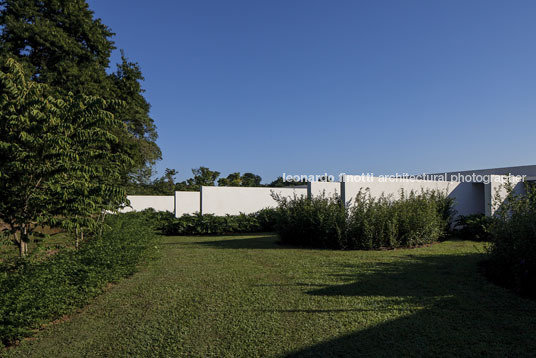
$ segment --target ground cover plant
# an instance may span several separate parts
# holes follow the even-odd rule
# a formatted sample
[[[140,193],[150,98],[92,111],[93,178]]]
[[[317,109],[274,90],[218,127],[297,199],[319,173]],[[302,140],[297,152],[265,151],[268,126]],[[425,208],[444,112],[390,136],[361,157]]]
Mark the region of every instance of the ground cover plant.
[[[276,235],[235,235],[216,237],[162,237],[160,259],[151,261],[133,276],[120,282],[97,298],[83,311],[58,324],[51,325],[28,340],[0,354],[9,357],[137,356],[200,357],[353,357],[357,356],[414,357],[512,356],[529,358],[536,350],[536,302],[519,297],[511,291],[491,283],[478,273],[478,262],[486,256],[483,242],[447,241],[419,248],[382,251],[357,251],[306,249],[278,244]]]
[[[135,272],[137,266],[152,246],[155,236],[152,226],[143,215],[133,213],[109,216],[106,222],[109,227],[102,235],[91,238],[78,249],[65,249],[52,253],[50,257],[20,259],[15,265],[0,265],[0,341],[5,344],[9,344],[20,338],[31,334],[42,325],[87,304],[89,300],[99,294],[107,284],[118,280]]]

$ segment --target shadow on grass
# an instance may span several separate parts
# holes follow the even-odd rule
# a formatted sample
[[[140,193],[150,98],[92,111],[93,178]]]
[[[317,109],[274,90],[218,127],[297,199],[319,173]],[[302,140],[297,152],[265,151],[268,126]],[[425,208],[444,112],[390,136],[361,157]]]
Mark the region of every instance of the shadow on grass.
[[[161,245],[182,245],[186,244],[191,245],[191,244],[205,246],[222,249],[290,249],[294,247],[286,245],[282,245],[278,244],[279,238],[275,235],[268,234],[255,236],[251,235],[238,234],[236,235],[210,236],[200,236],[198,241],[191,241],[185,242],[180,240],[180,238],[173,242],[165,242]],[[215,239],[219,237],[222,239]]]
[[[344,309],[332,309],[280,310],[284,312],[300,314],[333,314],[333,320],[345,312],[376,312],[384,318],[376,318],[382,323],[350,334],[332,339],[292,353],[287,357],[355,357],[359,356],[374,357],[383,356],[387,357],[492,356],[532,356],[536,350],[536,304],[490,284],[477,273],[477,262],[483,258],[480,254],[469,255],[403,256],[397,262],[381,263],[357,271],[356,266],[344,265],[334,269],[334,275],[346,283],[315,288],[304,293],[315,296],[364,297],[359,302],[370,302],[371,297],[379,297],[374,307],[360,307]]]

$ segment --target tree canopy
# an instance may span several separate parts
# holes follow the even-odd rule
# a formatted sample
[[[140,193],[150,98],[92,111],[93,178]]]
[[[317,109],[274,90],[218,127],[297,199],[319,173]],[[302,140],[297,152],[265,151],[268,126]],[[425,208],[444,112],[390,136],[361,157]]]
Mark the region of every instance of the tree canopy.
[[[112,38],[114,34],[111,29],[95,17],[85,0],[1,0],[0,5],[0,56],[14,58],[23,65],[25,71],[32,81],[47,84],[46,90],[63,96],[71,93],[75,95],[98,96],[107,101],[119,100],[126,102],[124,106],[110,109],[116,119],[126,123],[129,135],[124,132],[119,132],[117,146],[132,159],[132,164],[125,170],[124,179],[143,181],[148,179],[152,173],[149,169],[162,155],[156,143],[157,134],[153,119],[149,115],[150,106],[143,95],[144,91],[140,83],[144,79],[138,64],[127,60],[126,56],[122,53],[122,59],[115,72],[108,74],[111,53],[115,48]]]

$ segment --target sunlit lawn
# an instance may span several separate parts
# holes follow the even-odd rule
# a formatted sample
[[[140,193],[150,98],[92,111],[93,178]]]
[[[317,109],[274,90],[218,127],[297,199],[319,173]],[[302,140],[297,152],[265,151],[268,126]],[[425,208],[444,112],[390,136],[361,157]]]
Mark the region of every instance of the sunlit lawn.
[[[517,297],[511,292],[491,284],[479,275],[477,262],[482,259],[483,245],[471,242],[452,241],[412,250],[376,251],[336,251],[290,248],[277,245],[274,235],[220,237],[163,237],[160,246],[160,257],[132,277],[122,281],[95,300],[91,305],[64,322],[52,325],[38,333],[33,340],[24,340],[19,347],[8,349],[7,356],[75,357],[79,356],[258,357],[301,356],[335,357],[356,356],[532,356],[536,350],[536,302]]]

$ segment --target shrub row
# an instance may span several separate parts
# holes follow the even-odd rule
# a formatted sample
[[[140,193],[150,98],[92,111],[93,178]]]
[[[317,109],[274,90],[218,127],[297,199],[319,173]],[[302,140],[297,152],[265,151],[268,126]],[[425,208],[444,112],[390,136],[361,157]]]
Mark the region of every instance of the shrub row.
[[[189,215],[185,215],[179,218],[171,218],[161,226],[162,232],[166,235],[216,235],[236,233],[241,233],[264,232],[273,231],[275,226],[276,211],[273,209],[264,209],[252,214],[247,214],[219,216],[208,214],[203,215],[199,214]]]
[[[536,187],[528,186],[526,195],[516,195],[508,188],[510,193],[496,213],[491,228],[491,245],[489,251],[489,259],[484,265],[488,276],[497,283],[515,290],[522,295],[536,298]]]
[[[291,199],[277,197],[279,204],[276,228],[283,243],[312,247],[338,249],[368,249],[412,247],[433,242],[445,236],[449,227],[452,214],[452,200],[442,193],[435,191],[412,192],[408,194],[401,192],[400,198],[396,200],[384,196],[374,199],[368,191],[360,191],[351,205],[343,205],[338,197],[321,196],[312,198],[295,197]]]
[[[109,216],[106,223],[112,228],[99,237],[91,238],[81,246],[80,250],[64,250],[41,262],[34,262],[30,260],[24,260],[17,266],[8,271],[4,268],[0,274],[0,339],[4,344],[8,344],[19,338],[30,335],[39,326],[86,304],[89,299],[100,293],[107,283],[116,281],[135,272],[137,265],[146,254],[155,237],[153,228],[144,215],[129,213]]]
[[[483,214],[474,214],[470,215],[464,216],[459,216],[456,221],[455,227],[456,229],[456,236],[463,240],[484,241],[488,242],[492,240],[492,227],[495,220],[491,217],[487,216]]]

